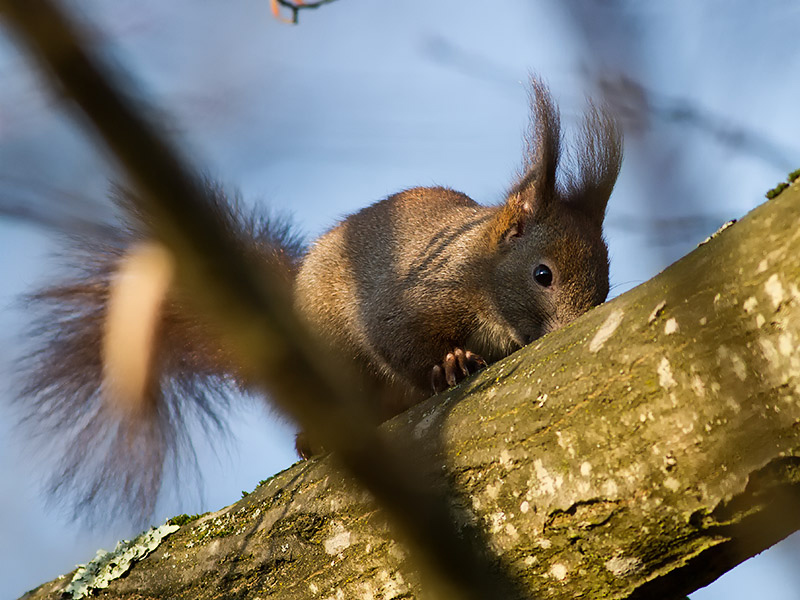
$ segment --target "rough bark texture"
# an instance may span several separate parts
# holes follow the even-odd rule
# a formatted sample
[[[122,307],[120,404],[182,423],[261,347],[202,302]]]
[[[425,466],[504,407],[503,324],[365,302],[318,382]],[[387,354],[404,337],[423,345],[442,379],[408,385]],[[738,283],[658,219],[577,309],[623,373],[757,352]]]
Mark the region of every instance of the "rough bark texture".
[[[435,397],[390,422],[386,432],[409,445],[409,460],[420,463],[420,479],[448,491],[456,518],[484,524],[488,547],[533,598],[669,598],[687,594],[800,527],[800,190],[796,184],[646,283],[479,374],[447,394]],[[98,596],[120,598],[184,598],[365,599],[424,598],[411,558],[391,533],[380,512],[357,485],[341,478],[330,457],[301,463],[273,477],[236,504],[187,524]],[[26,598],[58,598],[68,577],[41,586]]]

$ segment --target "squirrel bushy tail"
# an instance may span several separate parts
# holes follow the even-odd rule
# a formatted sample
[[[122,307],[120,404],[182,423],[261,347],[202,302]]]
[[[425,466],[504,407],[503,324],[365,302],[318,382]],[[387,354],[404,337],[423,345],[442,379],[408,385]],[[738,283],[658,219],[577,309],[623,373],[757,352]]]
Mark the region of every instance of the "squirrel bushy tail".
[[[169,288],[159,307],[153,330],[151,354],[145,386],[130,405],[120,407],[114,395],[116,373],[109,373],[106,352],[109,314],[115,282],[130,251],[148,242],[148,223],[136,209],[130,192],[117,188],[113,198],[128,218],[122,226],[111,230],[102,238],[74,237],[69,240],[67,253],[74,272],[25,298],[36,319],[29,336],[33,349],[24,357],[19,369],[22,375],[20,402],[24,419],[37,438],[53,444],[52,450],[61,456],[58,469],[48,485],[49,496],[58,503],[67,503],[77,516],[97,520],[122,515],[145,518],[152,514],[166,467],[183,468],[194,457],[188,433],[189,423],[197,423],[217,434],[224,429],[223,417],[231,390],[246,390],[248,383],[216,339],[212,328],[191,312],[178,289]],[[305,248],[286,220],[270,218],[242,208],[239,198],[228,196],[218,185],[208,182],[216,215],[247,253],[266,264],[278,266],[290,286]],[[135,315],[127,315],[127,321],[137,327]]]

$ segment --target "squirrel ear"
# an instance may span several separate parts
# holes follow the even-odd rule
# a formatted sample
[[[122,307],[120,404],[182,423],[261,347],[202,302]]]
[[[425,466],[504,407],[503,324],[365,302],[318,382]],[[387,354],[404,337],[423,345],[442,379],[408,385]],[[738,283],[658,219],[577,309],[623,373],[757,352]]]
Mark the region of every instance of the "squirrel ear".
[[[525,234],[529,223],[535,218],[537,211],[536,205],[519,192],[512,192],[503,206],[499,207],[492,220],[491,227],[490,239],[494,245],[504,244]]]

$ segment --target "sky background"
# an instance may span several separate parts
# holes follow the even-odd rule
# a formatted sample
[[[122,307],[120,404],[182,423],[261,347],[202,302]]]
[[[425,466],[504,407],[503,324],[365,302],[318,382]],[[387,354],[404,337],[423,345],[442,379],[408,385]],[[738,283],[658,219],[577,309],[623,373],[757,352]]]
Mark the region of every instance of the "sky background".
[[[621,116],[626,136],[626,157],[605,225],[612,261],[612,296],[651,278],[728,220],[739,217],[764,200],[764,193],[800,163],[798,3],[778,0],[767,2],[677,0],[669,3],[503,0],[491,3],[472,0],[339,1],[301,15],[300,26],[284,25],[270,16],[268,0],[171,0],[74,0],[96,43],[132,72],[138,88],[162,110],[161,123],[214,178],[240,190],[248,201],[265,203],[290,214],[309,240],[345,215],[401,189],[419,185],[448,185],[483,203],[500,202],[521,160],[521,135],[528,119],[525,81],[532,70],[545,79],[561,107],[565,130],[575,130],[587,95],[608,101]],[[104,197],[116,171],[31,68],[30,63],[0,27],[0,204],[6,212],[24,212],[29,218],[0,218],[0,526],[0,599],[11,598],[92,558],[95,552],[139,531],[128,523],[116,523],[100,531],[87,531],[45,500],[41,492],[50,461],[13,424],[13,365],[24,349],[25,310],[18,297],[58,272],[56,231],[80,221],[103,222],[113,214]],[[233,414],[231,440],[197,440],[204,481],[200,493],[192,482],[176,481],[179,492],[161,498],[154,525],[175,514],[217,510],[295,460],[292,427],[262,403],[242,400]],[[800,538],[796,535],[692,596],[693,600],[770,598],[780,600],[800,599]]]

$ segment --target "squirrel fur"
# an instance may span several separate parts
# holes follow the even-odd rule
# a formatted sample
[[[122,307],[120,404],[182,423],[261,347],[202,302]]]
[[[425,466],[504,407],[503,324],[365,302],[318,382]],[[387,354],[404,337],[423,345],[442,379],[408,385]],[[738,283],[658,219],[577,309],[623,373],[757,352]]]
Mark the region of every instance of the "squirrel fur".
[[[249,214],[211,183],[218,218],[248,253],[285,273],[287,284],[293,286],[296,311],[331,351],[352,359],[382,392],[382,418],[388,417],[564,325],[605,300],[608,292],[608,257],[602,229],[606,205],[620,169],[622,138],[612,117],[590,106],[573,160],[574,171],[557,177],[562,145],[559,114],[546,87],[534,77],[531,84],[531,120],[521,172],[501,206],[481,206],[464,194],[443,187],[413,188],[394,195],[349,216],[305,249],[287,224]],[[122,191],[118,200],[130,218],[127,225],[102,240],[78,240],[75,261],[79,269],[70,277],[28,297],[41,312],[34,333],[35,350],[25,359],[22,399],[39,433],[64,440],[64,457],[50,490],[55,497],[72,497],[78,514],[99,505],[125,510],[133,502],[143,517],[152,512],[164,469],[189,442],[186,421],[196,418],[213,433],[220,429],[230,387],[247,391],[249,381],[217,341],[213,329],[187,309],[179,289],[171,289],[159,309],[160,318],[154,331],[152,367],[139,407],[124,414],[108,409],[108,374],[104,368],[104,338],[114,282],[131,247],[148,240],[148,224]],[[304,457],[315,449],[300,435],[297,449]]]

